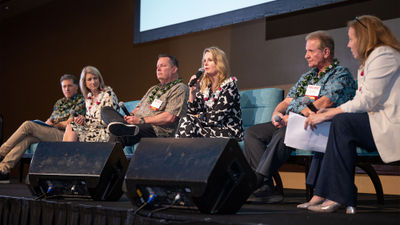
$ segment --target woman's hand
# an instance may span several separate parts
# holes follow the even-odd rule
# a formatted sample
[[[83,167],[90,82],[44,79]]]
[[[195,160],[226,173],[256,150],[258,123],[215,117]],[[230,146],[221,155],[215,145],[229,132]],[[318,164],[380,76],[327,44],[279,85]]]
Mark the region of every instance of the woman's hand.
[[[188,88],[190,88],[189,97],[189,102],[193,102],[194,98],[195,98],[195,94],[198,92],[200,79],[198,79],[195,84],[191,87]],[[192,80],[196,78],[196,75],[193,75],[190,79],[189,84],[188,82],[188,86],[190,84]]]
[[[325,115],[324,113],[311,113],[307,118],[305,121],[304,128],[305,130],[308,127],[312,130],[316,129],[316,125],[325,121],[326,120]]]
[[[306,130],[308,126],[311,130],[313,130],[316,128],[316,125],[325,121],[332,119],[334,116],[343,112],[340,107],[336,108],[322,108],[315,113],[311,113],[307,118],[305,121],[304,128]]]
[[[83,125],[85,121],[86,117],[85,119],[85,116],[81,115],[76,116],[78,117],[74,117],[74,121],[76,124]]]

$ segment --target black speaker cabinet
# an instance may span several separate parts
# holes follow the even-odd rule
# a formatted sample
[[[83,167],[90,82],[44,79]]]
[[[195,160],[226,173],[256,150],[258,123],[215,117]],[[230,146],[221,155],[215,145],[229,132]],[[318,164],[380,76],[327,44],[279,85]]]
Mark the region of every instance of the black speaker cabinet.
[[[170,206],[190,208],[196,206],[203,213],[216,213],[227,214],[236,213],[241,207],[255,188],[256,178],[236,141],[232,139],[222,138],[142,138],[129,166],[125,181],[126,194],[133,203],[139,206],[148,201],[154,207],[161,207]]]
[[[126,171],[128,167],[128,162],[122,148],[119,144],[105,143],[64,142],[40,142],[33,156],[28,175],[29,186],[34,195],[41,197],[67,197],[90,198],[97,200],[118,200],[122,194],[122,185]]]

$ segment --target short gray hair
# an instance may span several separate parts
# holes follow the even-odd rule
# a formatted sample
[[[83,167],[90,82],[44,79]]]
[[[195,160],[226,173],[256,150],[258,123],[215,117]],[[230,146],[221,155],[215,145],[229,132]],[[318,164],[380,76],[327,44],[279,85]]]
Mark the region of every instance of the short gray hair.
[[[316,39],[320,40],[320,49],[328,48],[330,51],[330,55],[333,59],[334,55],[335,46],[333,38],[327,33],[327,32],[319,30],[321,31],[316,31],[308,34],[305,39],[307,41],[312,39]]]

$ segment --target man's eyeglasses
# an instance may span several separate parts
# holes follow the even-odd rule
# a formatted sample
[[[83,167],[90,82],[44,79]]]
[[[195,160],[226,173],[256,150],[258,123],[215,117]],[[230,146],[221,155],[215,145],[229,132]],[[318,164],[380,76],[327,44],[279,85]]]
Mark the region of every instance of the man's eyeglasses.
[[[355,20],[359,23],[365,28],[367,29],[367,26],[360,21],[358,17],[355,17]]]

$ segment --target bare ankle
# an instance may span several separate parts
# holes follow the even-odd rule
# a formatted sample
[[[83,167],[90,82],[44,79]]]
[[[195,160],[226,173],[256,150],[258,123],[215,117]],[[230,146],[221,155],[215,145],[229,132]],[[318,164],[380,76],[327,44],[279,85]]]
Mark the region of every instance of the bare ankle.
[[[311,202],[319,202],[325,200],[325,198],[315,195],[314,195],[310,201]]]

